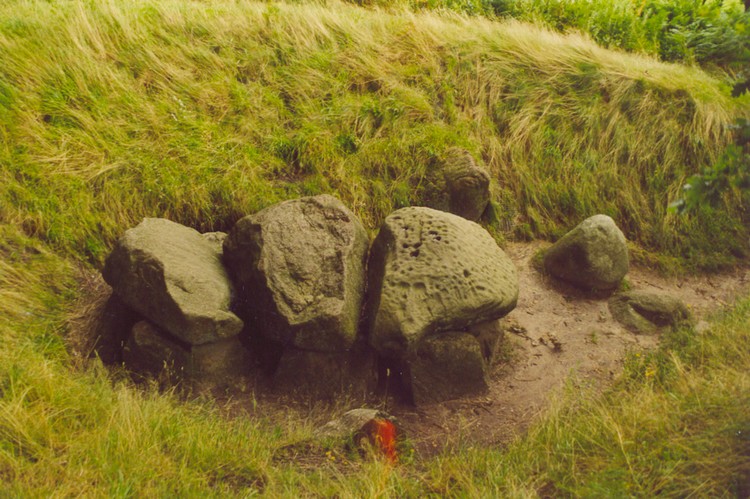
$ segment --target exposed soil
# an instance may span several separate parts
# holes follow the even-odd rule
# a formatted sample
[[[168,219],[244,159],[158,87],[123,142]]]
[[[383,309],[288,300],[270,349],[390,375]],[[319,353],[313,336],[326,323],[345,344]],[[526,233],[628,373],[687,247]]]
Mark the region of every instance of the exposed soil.
[[[532,267],[533,256],[547,244],[537,243],[511,243],[504,249],[519,269],[519,304],[504,320],[506,325],[505,350],[511,354],[509,362],[492,365],[490,392],[485,396],[458,400],[416,408],[395,407],[390,411],[398,417],[418,451],[428,454],[458,440],[480,445],[503,445],[524,432],[528,426],[546,407],[567,381],[585,385],[597,390],[605,388],[622,371],[624,358],[628,352],[657,347],[659,339],[657,335],[637,335],[626,330],[612,318],[607,304],[609,295],[593,296],[544,276]],[[750,287],[750,270],[739,269],[731,273],[693,277],[665,278],[653,271],[633,265],[626,279],[632,289],[665,293],[683,300],[701,327],[706,316],[731,302]]]
[[[272,418],[292,414],[322,422],[338,415],[338,411],[367,405],[383,409],[397,417],[401,427],[419,455],[426,456],[458,442],[487,446],[501,446],[523,433],[529,425],[549,404],[567,381],[599,390],[606,388],[622,369],[625,356],[630,351],[654,348],[658,345],[658,335],[638,335],[626,330],[613,319],[609,311],[607,294],[591,295],[544,276],[533,268],[533,258],[546,243],[509,243],[505,249],[519,270],[520,290],[518,306],[504,319],[505,339],[490,374],[490,390],[486,395],[415,407],[398,403],[391,398],[386,401],[361,393],[347,394],[332,403],[267,390],[255,380],[244,381],[214,394],[230,415],[251,414]],[[668,294],[683,300],[690,310],[700,329],[706,316],[728,304],[750,289],[750,269],[737,269],[730,273],[690,277],[666,278],[648,269],[632,265],[626,280],[631,288]],[[109,290],[99,276],[90,275],[85,284],[90,288],[90,299],[71,321],[69,344],[75,358],[85,358],[93,345],[96,318],[105,305]]]

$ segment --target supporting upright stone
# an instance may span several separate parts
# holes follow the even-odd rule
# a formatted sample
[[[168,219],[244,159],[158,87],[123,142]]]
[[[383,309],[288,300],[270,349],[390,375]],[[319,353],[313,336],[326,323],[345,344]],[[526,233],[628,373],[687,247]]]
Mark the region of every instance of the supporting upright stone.
[[[125,346],[123,355],[125,364],[134,371],[147,372],[156,376],[164,376],[172,380],[186,380],[206,382],[224,382],[238,379],[238,377],[249,373],[251,365],[249,354],[241,344],[238,336],[219,340],[212,343],[197,345],[190,345],[181,341],[147,321],[141,321],[134,326],[130,337]]]
[[[464,332],[448,332],[421,339],[413,356],[409,360],[404,370],[407,395],[415,405],[440,402],[456,398],[486,393],[488,389],[487,368],[480,343],[472,334]]]

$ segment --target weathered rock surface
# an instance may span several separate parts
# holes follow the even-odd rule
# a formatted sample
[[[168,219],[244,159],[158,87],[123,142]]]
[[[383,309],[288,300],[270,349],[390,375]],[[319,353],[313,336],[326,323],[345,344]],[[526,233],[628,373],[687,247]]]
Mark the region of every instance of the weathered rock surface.
[[[236,336],[211,343],[192,346],[173,337],[147,321],[141,321],[133,326],[132,332],[123,352],[123,360],[128,367],[136,371],[150,373],[157,376],[164,375],[173,380],[188,379],[198,379],[202,381],[218,381],[234,379],[241,375],[246,374],[250,366],[249,355]]]
[[[469,220],[476,221],[483,215],[489,204],[491,196],[490,189],[490,175],[483,166],[478,165],[473,156],[464,149],[455,147],[446,150],[440,159],[428,172],[423,200],[426,206],[442,211],[446,211],[460,216]]]
[[[212,232],[202,233],[201,236],[207,241],[214,245],[218,252],[223,253],[223,243],[227,236],[227,233],[218,231],[216,232]]]
[[[241,298],[239,313],[264,335],[283,344],[314,351],[344,351],[352,345],[356,336],[365,282],[365,264],[369,240],[364,227],[342,203],[332,196],[324,195],[283,202],[239,220],[224,243],[225,260],[233,275]]]
[[[587,219],[551,246],[544,255],[544,266],[547,272],[554,276],[581,288],[604,290],[614,289],[628,272],[629,260],[626,240],[623,234],[612,219],[605,215],[596,215]]]
[[[627,328],[635,333],[646,334],[657,333],[667,328],[676,327],[685,322],[690,320],[690,315],[686,306],[681,300],[669,295],[643,291],[631,291],[614,295],[609,301],[609,308],[613,317]]]
[[[415,354],[404,369],[405,385],[412,402],[416,405],[439,402],[460,397],[482,394],[488,390],[487,369],[481,346],[476,337],[467,332],[448,332],[424,338],[420,341]]]
[[[346,438],[351,437],[362,429],[369,422],[376,419],[395,421],[395,419],[387,413],[377,409],[361,408],[348,411],[339,418],[330,421],[321,427],[315,432],[315,436],[319,438]]]
[[[478,220],[484,212],[490,200],[490,177],[487,171],[478,165],[473,157],[468,151],[458,148],[452,148],[445,152],[444,167],[445,182],[449,196],[450,212],[473,221]]]
[[[411,207],[398,210],[387,217],[371,249],[369,276],[369,296],[367,305],[369,341],[377,351],[387,357],[401,357],[415,346],[423,337],[442,331],[460,330],[477,323],[493,320],[505,315],[515,307],[518,296],[518,278],[515,266],[486,231],[480,226],[455,215],[421,207]]]
[[[504,338],[504,328],[501,320],[494,320],[473,325],[468,328],[467,332],[476,338],[480,346],[484,360],[489,365],[492,361],[499,346],[502,342]]]
[[[107,259],[103,272],[104,279],[112,286],[115,293],[130,307],[181,340],[194,345],[212,342],[237,335],[243,326],[242,320],[229,310],[232,297],[232,286],[221,260],[221,255],[216,246],[202,237],[197,231],[165,219],[146,218],[137,226],[125,232]]]

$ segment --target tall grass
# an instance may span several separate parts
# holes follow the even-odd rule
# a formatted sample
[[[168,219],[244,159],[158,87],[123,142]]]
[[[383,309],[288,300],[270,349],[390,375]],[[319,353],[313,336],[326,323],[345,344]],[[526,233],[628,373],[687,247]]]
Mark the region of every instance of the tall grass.
[[[716,159],[730,137],[725,127],[738,111],[717,81],[698,70],[600,49],[582,37],[556,35],[528,25],[438,15],[366,11],[345,4],[311,5],[132,1],[102,3],[14,1],[2,6],[0,96],[3,143],[3,220],[69,254],[82,254],[99,263],[115,236],[145,215],[168,217],[203,230],[227,228],[238,217],[284,198],[327,192],[337,193],[373,230],[393,208],[429,202],[430,175],[445,148],[461,145],[486,162],[496,181],[496,199],[507,234],[525,237],[556,237],[593,212],[612,214],[630,238],[648,249],[710,267],[743,251],[745,233],[737,200],[728,200],[722,214],[704,213],[690,219],[670,217],[665,211],[688,176]],[[705,227],[717,227],[725,235],[719,244],[702,234]]]
[[[705,67],[729,71],[731,78],[744,71],[750,58],[750,16],[741,0],[347,0],[355,4],[388,8],[420,10],[425,9],[445,9],[472,15],[509,18],[536,23],[561,32],[577,30],[585,33],[602,46],[635,52],[652,54],[666,61],[677,61],[690,64],[697,63]],[[747,74],[741,74],[740,79],[747,78]]]

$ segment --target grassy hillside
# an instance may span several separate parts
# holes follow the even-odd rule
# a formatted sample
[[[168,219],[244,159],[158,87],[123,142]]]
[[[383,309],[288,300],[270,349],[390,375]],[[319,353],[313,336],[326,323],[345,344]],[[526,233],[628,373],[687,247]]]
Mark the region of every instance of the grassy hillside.
[[[667,215],[667,205],[678,195],[686,177],[718,158],[730,138],[727,126],[741,110],[717,81],[699,70],[599,48],[582,37],[556,35],[528,25],[437,14],[386,13],[329,1],[328,6],[233,1],[111,0],[103,2],[15,0],[0,6],[0,495],[240,495],[263,489],[272,496],[321,495],[526,494],[541,490],[595,495],[608,487],[645,496],[662,491],[678,494],[698,485],[709,495],[731,493],[745,451],[747,375],[737,367],[748,365],[748,306],[712,334],[658,353],[654,365],[669,375],[658,383],[634,359],[630,378],[608,399],[565,404],[525,440],[505,451],[468,449],[427,462],[407,462],[394,470],[380,462],[329,463],[315,468],[281,457],[283,448],[308,436],[315,420],[225,420],[209,401],[183,404],[171,395],[133,389],[124,377],[72,357],[66,350],[67,314],[81,294],[80,276],[99,267],[114,239],[144,216],[163,216],[203,230],[226,229],[238,218],[283,199],[326,192],[338,195],[374,231],[391,209],[430,202],[430,175],[444,150],[452,146],[466,147],[492,171],[497,216],[490,227],[499,238],[555,238],[587,216],[601,211],[613,216],[643,254],[670,264],[712,267],[744,255],[747,236],[740,195],[728,192],[721,210],[705,209],[691,218]]]
[[[386,14],[342,4],[332,7],[260,3],[110,1],[96,8],[85,2],[11,2],[2,7],[0,97],[3,136],[2,175],[3,222],[70,255],[82,255],[97,264],[120,231],[146,215],[165,216],[204,230],[226,228],[239,217],[283,198],[334,191],[373,228],[394,208],[426,202],[429,171],[447,146],[461,145],[486,162],[495,179],[501,229],[513,237],[555,237],[596,211],[613,215],[631,240],[654,252],[687,258],[690,264],[712,265],[743,251],[745,238],[736,201],[721,215],[705,213],[693,220],[669,217],[665,207],[678,195],[687,175],[714,161],[725,145],[735,106],[714,80],[699,71],[599,49],[583,38],[558,36],[526,25],[424,15]],[[708,226],[722,231],[724,238],[705,240]]]

